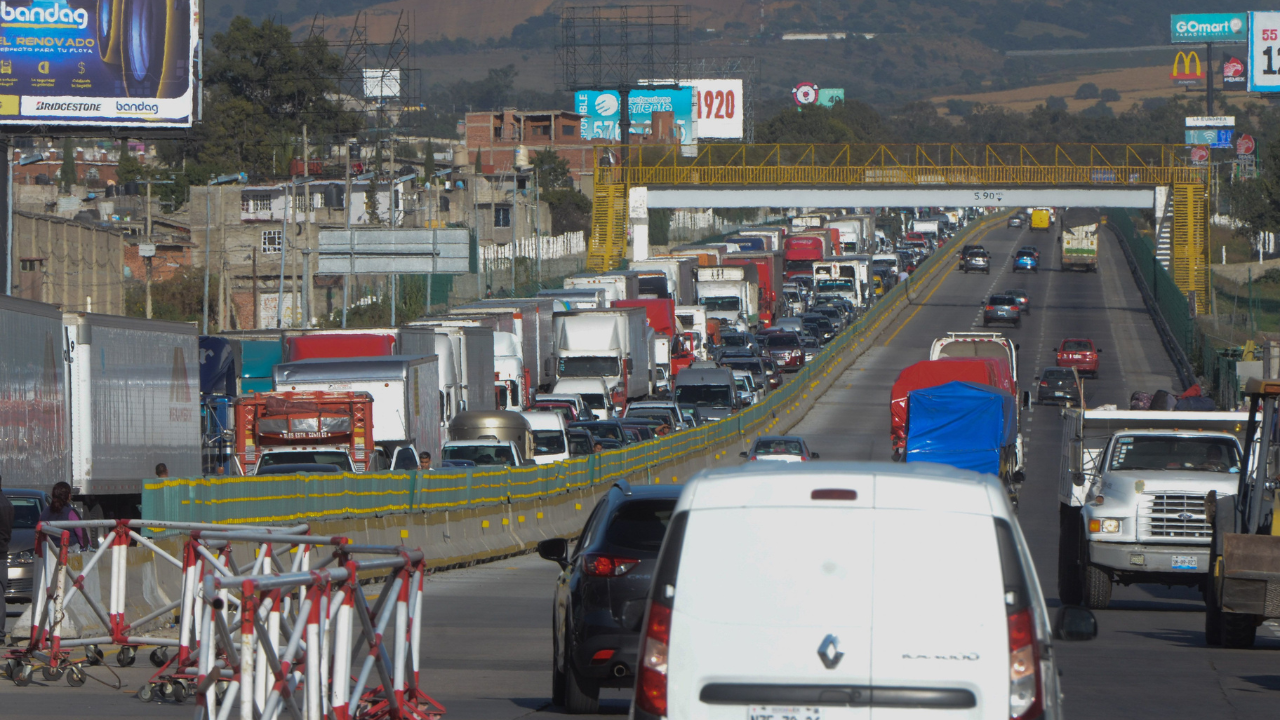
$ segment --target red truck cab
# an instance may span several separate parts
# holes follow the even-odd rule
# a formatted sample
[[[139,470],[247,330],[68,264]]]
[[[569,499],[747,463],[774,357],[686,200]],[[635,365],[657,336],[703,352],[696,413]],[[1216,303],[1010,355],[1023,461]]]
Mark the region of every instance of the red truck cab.
[[[1076,338],[1068,338],[1063,340],[1057,352],[1056,364],[1060,367],[1075,367],[1080,374],[1086,373],[1096,378],[1098,371],[1100,348],[1096,347],[1090,339]]]
[[[789,279],[799,275],[811,275],[814,261],[819,261],[828,255],[829,236],[823,236],[806,234],[788,237],[785,242],[785,277]]]
[[[770,251],[749,251],[730,254],[723,259],[722,265],[756,265],[759,287],[759,324],[761,328],[771,327],[774,321],[781,316],[783,309],[781,294],[781,286],[783,279],[783,257],[781,253]]]

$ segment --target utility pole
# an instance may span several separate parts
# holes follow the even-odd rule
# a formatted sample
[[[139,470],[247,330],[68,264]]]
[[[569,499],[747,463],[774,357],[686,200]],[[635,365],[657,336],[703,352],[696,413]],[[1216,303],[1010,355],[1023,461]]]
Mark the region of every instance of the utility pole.
[[[283,199],[284,205],[281,218],[280,262],[278,279],[276,325],[277,329],[283,328],[283,304],[286,258],[288,243],[288,214],[291,209],[292,198],[291,193],[296,176],[292,176],[288,185],[284,186]]]
[[[351,141],[346,142],[345,157],[345,189],[344,212],[345,228],[348,235],[349,245],[349,270],[344,279],[343,288],[343,306],[341,327],[346,329],[349,300],[349,287],[352,281],[354,273],[354,245],[350,222],[352,185],[351,180]]]
[[[303,326],[309,328],[313,317],[312,308],[312,296],[314,283],[310,268],[310,221],[312,210],[312,198],[308,184],[305,189],[306,195],[306,201],[304,208],[303,234],[304,238],[303,263],[303,294],[302,298],[303,316]],[[303,154],[305,174],[310,176],[308,129],[305,123],[302,128],[303,134]]]
[[[536,244],[536,287],[539,292],[542,288],[541,280],[542,276],[541,216],[540,207],[540,176],[539,171],[535,169],[534,177],[535,183],[535,198],[534,205]]]
[[[1206,113],[1209,117],[1214,115],[1214,98],[1213,43],[1206,43],[1207,68],[1206,77],[1206,85],[1207,89],[1206,96]]]
[[[215,176],[211,175],[209,182],[206,187],[206,222],[205,263],[203,287],[203,311],[202,334],[208,335],[209,302],[210,256],[211,230],[211,190]]]
[[[147,187],[146,206],[144,225],[144,243],[139,244],[139,251],[145,262],[145,315],[147,319],[152,319],[152,267],[155,250],[155,245],[152,241],[152,185],[156,183],[163,184],[173,184],[174,181],[160,181],[148,178],[145,181]],[[206,268],[208,265],[208,232],[206,238]],[[207,286],[205,292],[207,298]],[[147,246],[145,251],[143,245]]]

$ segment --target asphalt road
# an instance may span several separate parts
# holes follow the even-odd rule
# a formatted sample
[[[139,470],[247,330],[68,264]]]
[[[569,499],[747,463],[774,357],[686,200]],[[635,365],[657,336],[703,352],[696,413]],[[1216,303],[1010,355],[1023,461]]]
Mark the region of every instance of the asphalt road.
[[[1064,336],[1088,336],[1104,349],[1099,379],[1085,381],[1088,404],[1125,403],[1131,390],[1177,389],[1174,374],[1113,237],[1104,238],[1100,274],[1057,273],[1052,236],[999,227],[979,239],[992,253],[994,268],[989,276],[950,271],[901,321],[898,328],[852,366],[795,428],[827,460],[885,460],[890,456],[888,398],[890,386],[900,368],[927,357],[930,340],[948,331],[980,329],[979,304],[991,292],[1022,286],[1030,292],[1033,310],[1020,329],[1005,330],[1020,343],[1019,382],[1026,389],[1039,368],[1053,364],[1053,351]],[[1093,643],[1059,644],[1068,713],[1075,718],[1256,718],[1271,716],[1280,704],[1280,638],[1272,626],[1262,629],[1255,650],[1209,649],[1203,644],[1203,606],[1195,590],[1137,584],[1116,589],[1111,609],[1098,612],[1101,634]],[[449,709],[446,717],[456,720],[499,720],[560,713],[550,705],[550,613],[556,566],[532,555],[434,575],[428,584],[422,687]],[[1027,420],[1028,479],[1022,490],[1020,520],[1030,542],[1047,597],[1056,604],[1057,496],[1060,420],[1056,408],[1034,406]],[[152,670],[136,667],[121,671],[126,689],[117,692],[92,682],[78,689],[41,681],[22,689],[0,682],[5,716],[77,720],[87,717],[190,718],[193,705],[143,704],[129,696]],[[1011,253],[1022,244],[1039,244],[1049,265],[1037,275],[1009,275]],[[628,692],[604,691],[600,717],[620,717],[628,712]],[[101,668],[90,673],[111,679]]]

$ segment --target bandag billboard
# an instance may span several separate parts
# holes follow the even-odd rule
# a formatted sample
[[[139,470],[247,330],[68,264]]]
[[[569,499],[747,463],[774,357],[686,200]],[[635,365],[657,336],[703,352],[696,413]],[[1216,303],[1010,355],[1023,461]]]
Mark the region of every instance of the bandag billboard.
[[[193,0],[0,0],[0,124],[156,127],[191,127],[196,88],[192,70],[198,32],[198,16]]]

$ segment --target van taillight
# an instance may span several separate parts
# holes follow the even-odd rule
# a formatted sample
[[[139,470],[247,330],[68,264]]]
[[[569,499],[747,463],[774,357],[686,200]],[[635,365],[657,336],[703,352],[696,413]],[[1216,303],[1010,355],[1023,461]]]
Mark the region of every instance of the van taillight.
[[[667,696],[667,674],[671,619],[672,612],[670,607],[651,601],[641,650],[639,672],[636,683],[636,703],[641,710],[656,716],[666,716],[668,707]]]
[[[1010,672],[1010,717],[1014,720],[1039,717],[1042,710],[1041,687],[1039,675],[1039,651],[1030,607],[1011,613],[1008,617]]]

